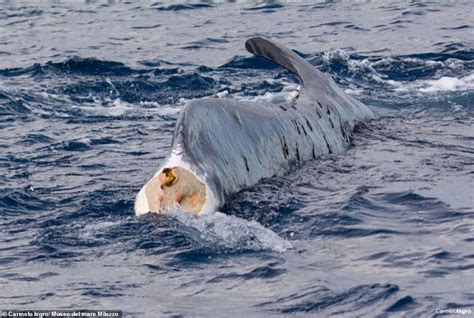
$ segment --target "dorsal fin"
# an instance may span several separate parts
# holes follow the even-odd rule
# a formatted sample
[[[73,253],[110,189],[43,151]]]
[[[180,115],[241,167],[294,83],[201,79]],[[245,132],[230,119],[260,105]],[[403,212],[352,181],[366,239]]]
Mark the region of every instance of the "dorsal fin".
[[[245,46],[248,52],[265,58],[275,63],[280,65],[298,76],[303,85],[308,84],[313,80],[324,78],[322,73],[315,69],[311,64],[294,52],[281,44],[262,37],[255,37],[247,40]]]

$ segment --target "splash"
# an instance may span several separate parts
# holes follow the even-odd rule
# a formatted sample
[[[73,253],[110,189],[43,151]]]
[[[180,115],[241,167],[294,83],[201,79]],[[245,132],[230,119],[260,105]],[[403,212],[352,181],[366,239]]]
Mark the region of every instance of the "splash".
[[[190,213],[179,210],[170,211],[169,215],[177,220],[186,226],[193,228],[199,232],[202,240],[219,249],[234,251],[254,251],[269,250],[277,252],[284,252],[293,247],[290,243],[271,230],[264,227],[259,222],[245,220],[234,216],[228,215],[218,211],[212,214],[206,214],[198,217]]]

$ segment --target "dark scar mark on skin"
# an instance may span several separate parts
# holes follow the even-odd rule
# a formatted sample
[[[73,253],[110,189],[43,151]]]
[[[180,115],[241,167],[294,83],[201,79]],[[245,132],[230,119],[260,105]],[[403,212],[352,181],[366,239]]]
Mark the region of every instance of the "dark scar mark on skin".
[[[312,125],[310,123],[308,119],[306,119],[306,123],[308,127],[312,132],[313,130]]]
[[[251,171],[250,170],[248,165],[248,161],[246,157],[247,156],[243,156],[244,161],[247,172]]]
[[[324,136],[324,139],[326,143],[327,149],[328,147],[329,154],[332,154],[333,152],[326,138],[326,136]]]
[[[289,151],[288,146],[286,142],[286,140],[284,136],[282,136],[282,149],[285,159],[289,156]]]

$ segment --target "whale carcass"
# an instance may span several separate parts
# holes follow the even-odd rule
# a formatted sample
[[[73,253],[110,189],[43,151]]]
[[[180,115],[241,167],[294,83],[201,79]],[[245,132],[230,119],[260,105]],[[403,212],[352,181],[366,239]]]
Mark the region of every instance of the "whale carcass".
[[[267,105],[255,102],[244,102],[231,99],[207,98],[189,102],[180,113],[176,125],[170,153],[153,176],[140,190],[135,200],[135,214],[140,215],[150,212],[163,213],[172,208],[177,208],[196,214],[211,213],[224,205],[226,198],[244,188],[254,185],[261,179],[283,174],[294,164],[316,158],[320,155],[342,151],[348,148],[354,126],[359,122],[370,120],[374,115],[367,106],[348,95],[327,75],[318,71],[309,63],[293,51],[278,43],[262,37],[255,37],[246,41],[245,46],[249,52],[263,57],[278,64],[297,75],[301,85],[299,93],[295,99],[284,105]]]

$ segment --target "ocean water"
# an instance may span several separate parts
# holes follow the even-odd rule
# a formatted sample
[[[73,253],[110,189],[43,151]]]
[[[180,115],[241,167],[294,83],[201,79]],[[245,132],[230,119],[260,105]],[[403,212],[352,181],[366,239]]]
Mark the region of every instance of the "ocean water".
[[[474,140],[474,12],[470,1],[292,2],[205,2],[201,3],[105,2],[43,3],[0,1],[0,309],[122,309],[127,317],[324,317],[329,316],[432,317],[447,309],[474,310],[474,211],[473,188]],[[296,50],[321,71],[329,73],[344,90],[372,107],[378,118],[356,128],[352,147],[344,153],[327,155],[305,163],[284,176],[268,179],[233,196],[227,205],[216,213],[199,219],[177,210],[168,216],[133,216],[133,197],[167,155],[177,115],[186,101],[207,96],[282,103],[294,97],[299,87],[296,78],[279,67],[247,53],[242,45],[251,36],[268,36]]]

